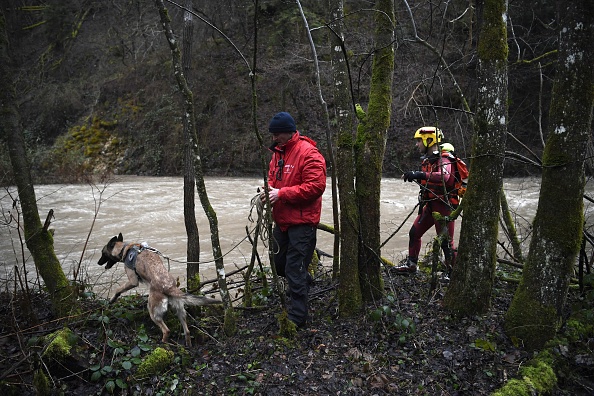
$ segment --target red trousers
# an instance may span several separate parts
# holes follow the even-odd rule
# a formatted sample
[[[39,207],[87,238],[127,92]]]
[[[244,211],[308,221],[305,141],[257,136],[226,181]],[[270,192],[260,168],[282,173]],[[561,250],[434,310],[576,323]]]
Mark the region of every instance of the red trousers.
[[[418,260],[419,255],[422,245],[422,236],[434,225],[438,236],[442,232],[442,223],[435,220],[432,215],[432,212],[437,212],[444,216],[450,215],[452,211],[451,207],[447,204],[440,200],[434,200],[426,203],[420,213],[415,220],[409,232],[409,258],[413,261]],[[455,256],[454,238],[455,224],[453,221],[447,223],[447,231],[449,238],[442,243],[442,249],[447,260],[453,263]]]

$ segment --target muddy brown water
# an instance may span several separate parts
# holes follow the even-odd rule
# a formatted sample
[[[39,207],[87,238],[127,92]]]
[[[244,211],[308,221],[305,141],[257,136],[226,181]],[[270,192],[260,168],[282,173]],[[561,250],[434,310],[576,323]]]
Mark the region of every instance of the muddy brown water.
[[[123,282],[124,273],[121,263],[106,271],[97,264],[101,249],[112,236],[122,233],[126,242],[144,242],[157,249],[167,258],[163,261],[185,286],[186,236],[183,215],[183,179],[179,177],[148,177],[127,176],[114,178],[108,185],[39,185],[35,187],[42,223],[50,209],[55,211],[51,226],[54,230],[55,251],[69,277],[76,271],[100,295],[109,294],[115,283]],[[246,239],[246,226],[251,230],[255,224],[249,220],[252,200],[262,182],[256,178],[206,178],[206,186],[210,201],[217,214],[221,247],[223,252],[226,273],[249,263],[251,256],[251,245]],[[396,262],[406,255],[409,229],[415,214],[405,220],[414,209],[417,202],[418,186],[388,177],[382,181],[381,206],[381,241],[389,240],[382,249],[382,256]],[[16,196],[15,188],[4,188],[0,194],[0,285],[9,290],[13,288],[15,265],[22,272],[24,256],[29,281],[36,281],[35,267],[28,251],[21,251],[21,242],[15,220],[7,224],[11,214],[17,214],[12,207],[12,197]],[[510,206],[522,232],[530,225],[536,211],[539,189],[539,179],[505,179],[505,186]],[[201,258],[200,272],[203,280],[215,278],[209,223],[196,196],[196,212],[200,236]],[[329,179],[323,205],[322,223],[332,225],[331,186]],[[318,231],[318,248],[331,254],[333,249],[333,236],[323,231]],[[267,262],[266,249],[260,241],[258,250],[263,260]],[[432,230],[424,237],[424,244],[431,242]],[[594,192],[594,187],[589,183],[586,190]],[[331,259],[325,258],[324,264],[331,265]],[[404,226],[395,234],[396,229],[404,222]],[[460,225],[458,220],[456,232],[457,237]]]

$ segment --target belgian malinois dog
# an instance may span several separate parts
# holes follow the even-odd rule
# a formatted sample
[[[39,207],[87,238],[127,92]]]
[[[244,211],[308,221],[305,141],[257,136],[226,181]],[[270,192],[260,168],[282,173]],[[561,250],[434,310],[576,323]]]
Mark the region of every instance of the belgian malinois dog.
[[[162,331],[162,342],[167,343],[170,331],[164,322],[163,318],[170,305],[174,308],[184,330],[186,346],[191,347],[191,336],[187,325],[185,305],[192,305],[199,306],[215,304],[221,304],[220,300],[185,293],[178,288],[175,280],[165,267],[159,255],[154,249],[145,247],[138,243],[124,243],[121,232],[117,237],[115,235],[102,250],[102,255],[98,262],[99,266],[106,264],[105,268],[108,269],[118,262],[124,262],[128,282],[116,290],[115,295],[110,299],[110,304],[114,303],[119,297],[123,293],[138,286],[140,281],[149,285],[148,308],[151,319]]]

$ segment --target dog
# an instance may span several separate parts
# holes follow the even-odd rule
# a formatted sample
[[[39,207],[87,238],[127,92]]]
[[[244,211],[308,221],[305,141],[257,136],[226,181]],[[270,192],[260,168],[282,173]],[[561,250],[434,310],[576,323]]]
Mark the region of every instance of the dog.
[[[170,304],[174,309],[183,328],[186,346],[191,347],[191,336],[187,325],[185,305],[198,306],[221,304],[220,300],[185,293],[179,289],[174,278],[166,269],[156,250],[137,243],[124,243],[122,233],[113,237],[102,250],[102,255],[98,262],[99,266],[105,264],[105,269],[109,269],[118,262],[124,262],[128,282],[117,289],[109,303],[112,304],[119,298],[121,294],[138,286],[140,281],[146,283],[149,287],[148,308],[151,319],[162,331],[162,342],[167,344],[170,331],[164,322],[163,318]]]

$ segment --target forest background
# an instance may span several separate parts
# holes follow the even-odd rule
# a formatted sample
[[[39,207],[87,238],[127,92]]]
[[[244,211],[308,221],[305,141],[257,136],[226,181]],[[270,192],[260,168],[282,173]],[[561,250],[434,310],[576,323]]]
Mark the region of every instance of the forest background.
[[[535,217],[533,242],[519,288],[524,299],[515,298],[511,308],[524,307],[545,326],[531,327],[536,335],[544,334],[563,312],[564,297],[553,296],[560,306],[546,311],[522,302],[535,300],[526,284],[548,291],[546,274],[561,292],[566,292],[582,224],[580,216],[547,216],[561,206],[566,214],[582,213],[582,203],[583,143],[590,138],[591,95],[583,95],[592,80],[584,79],[585,90],[551,91],[552,83],[587,75],[591,69],[563,69],[565,79],[553,75],[554,66],[582,62],[571,62],[571,38],[558,42],[557,32],[571,30],[555,20],[555,7],[562,9],[562,2],[509,2],[509,13],[502,12],[504,2],[456,2],[405,2],[396,5],[395,65],[391,117],[382,174],[397,177],[403,170],[418,166],[418,155],[410,142],[414,130],[423,125],[438,125],[463,158],[469,157],[472,109],[477,109],[479,123],[473,144],[475,177],[501,180],[499,158],[506,158],[506,176],[538,174],[544,140],[548,141],[543,162],[542,214]],[[24,132],[37,183],[74,183],[112,174],[181,175],[186,142],[182,137],[184,104],[173,79],[175,72],[153,4],[147,1],[64,1],[59,4],[13,1],[3,3],[7,34],[2,36],[2,68],[15,73],[16,100],[21,125],[9,125]],[[258,55],[256,124],[264,131],[269,117],[281,109],[293,113],[301,131],[319,141],[323,152],[328,153],[328,143],[323,138],[328,128],[321,110],[308,35],[294,3],[287,1],[239,2],[221,1],[193,11],[204,24],[197,23],[191,54],[193,70],[191,83],[195,98],[202,163],[207,175],[257,175],[262,151],[251,126],[252,95],[247,57]],[[379,68],[372,67],[373,58],[389,46],[374,34],[373,4],[366,2],[345,2],[345,47],[351,80],[352,103],[371,108],[376,97],[371,95]],[[493,229],[477,215],[488,213],[496,225],[498,218],[483,207],[498,207],[497,188],[474,189],[471,177],[464,212],[481,235],[475,255],[460,249],[469,258],[458,261],[447,289],[452,296],[471,258],[479,262],[475,269],[494,271],[495,257],[484,243],[497,241]],[[503,96],[478,89],[476,41],[478,28],[476,16],[487,3],[485,21],[496,20],[497,32],[509,31],[506,51],[488,50],[481,40],[480,62],[486,60],[487,70],[496,63],[505,64],[505,76],[500,69],[479,73],[483,79],[507,81]],[[333,112],[330,66],[331,52],[325,2],[303,2],[320,62],[322,89]],[[566,130],[555,112],[548,126],[546,107],[560,97],[578,120]],[[468,281],[469,277],[490,283],[495,278],[467,271],[465,281],[474,290],[491,291],[492,287]],[[9,184],[26,172],[11,172],[6,155],[2,152],[2,183]],[[484,106],[499,122],[487,131],[479,127]],[[527,316],[516,309],[507,317],[513,331],[526,328],[516,320]],[[51,240],[45,226],[43,233],[24,234],[33,255],[38,236]],[[172,7],[173,26],[179,38],[183,24],[181,11]],[[481,149],[498,147],[491,167],[485,165]],[[13,164],[26,156],[14,143],[10,151]],[[567,7],[567,16],[579,17],[585,3],[579,2],[581,8]],[[480,389],[492,389],[508,377],[504,367],[500,382],[479,385]],[[554,150],[573,159],[556,166]],[[380,177],[368,160],[365,168],[375,170],[356,181]],[[578,131],[575,140],[553,139],[569,131]],[[501,125],[506,125],[507,146],[499,145]],[[46,282],[48,289],[66,293],[67,287]],[[226,309],[224,329],[228,333],[232,309]],[[42,226],[28,221],[24,212],[25,231]],[[45,264],[39,268],[47,271],[46,252],[34,259]],[[466,307],[478,300],[459,293]],[[340,290],[348,290],[342,265]],[[251,25],[256,10],[260,16],[258,29]],[[591,54],[582,35],[577,35],[587,55]],[[388,368],[398,382],[400,367]],[[579,166],[568,166],[579,151]],[[0,105],[10,108],[11,101],[5,95]],[[259,33],[258,48],[253,48],[255,31]],[[234,378],[235,369],[226,374],[224,381]],[[392,382],[387,378],[381,382],[389,389]],[[59,295],[60,306],[71,308]],[[501,85],[483,83],[497,91]],[[423,372],[415,380],[425,384]],[[557,131],[547,139],[546,130]],[[121,364],[126,373],[133,366]],[[361,284],[371,284],[369,275]],[[334,113],[329,124],[338,122]],[[119,378],[123,390],[128,384]],[[539,372],[529,378],[544,377]]]
[[[12,57],[19,65],[17,88],[22,125],[30,155],[34,179],[39,183],[84,181],[94,174],[181,175],[183,167],[183,101],[175,82],[170,52],[152,0],[107,1],[69,0],[45,6],[34,0],[9,1],[6,14]],[[476,100],[476,29],[473,12],[468,1],[438,2],[412,1],[409,11],[403,3],[396,3],[396,43],[392,112],[383,166],[385,176],[400,176],[404,170],[419,166],[418,154],[411,140],[415,130],[424,125],[438,125],[463,159],[469,157],[472,131],[468,113],[463,110],[461,92],[473,110]],[[237,50],[249,59],[253,53],[253,2],[222,0],[198,4],[194,11],[223,32],[235,44],[236,50],[216,30],[196,17],[192,55],[193,76],[189,82],[194,94],[196,120],[204,170],[207,175],[235,176],[260,174],[261,149],[253,131],[249,69]],[[505,176],[531,175],[540,173],[534,161],[543,151],[547,121],[557,43],[554,2],[545,0],[526,2],[509,1],[509,113]],[[259,128],[266,133],[268,120],[278,111],[289,111],[294,117],[301,132],[317,140],[323,153],[327,156],[325,112],[319,102],[310,44],[298,9],[293,1],[273,0],[260,2],[257,84],[257,115]],[[373,49],[373,2],[345,1],[345,49],[348,55],[354,101],[367,108]],[[320,60],[321,85],[333,122],[329,34],[326,6],[324,1],[304,0],[303,5]],[[10,184],[12,168],[4,144],[0,150],[0,184]],[[170,7],[173,27],[181,37],[183,22],[182,9]]]

